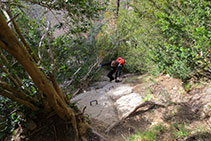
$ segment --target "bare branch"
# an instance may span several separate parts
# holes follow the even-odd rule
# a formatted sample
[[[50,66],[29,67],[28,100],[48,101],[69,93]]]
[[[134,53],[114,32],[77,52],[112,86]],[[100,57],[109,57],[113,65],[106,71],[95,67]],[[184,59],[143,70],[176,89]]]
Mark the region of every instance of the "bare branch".
[[[50,27],[50,23],[48,20],[48,24],[45,32],[41,38],[39,42],[38,49],[38,56],[40,60],[42,59],[41,52],[41,48],[43,39],[45,38],[49,31]]]
[[[11,22],[21,14],[19,13],[17,14],[8,21],[7,24],[9,24]]]
[[[49,37],[48,43],[47,44],[49,48],[48,51],[49,56],[51,64],[52,72],[50,75],[50,78],[54,88],[59,96],[60,96],[61,99],[67,103],[69,103],[69,102],[62,91],[58,84],[56,80],[56,69],[55,60],[53,54],[52,47],[50,43],[50,42],[52,39],[52,37],[51,36],[47,36]],[[49,31],[50,29],[50,23],[49,25]],[[47,34],[48,35],[48,31]]]
[[[13,81],[16,86],[21,88],[23,86],[23,82],[22,84],[20,77],[19,79],[18,75],[14,74],[14,76],[13,76],[8,72],[10,71],[5,68],[3,68],[3,66],[0,62],[0,67],[1,65],[0,69],[1,67],[3,71],[7,74],[11,81]],[[0,49],[0,58],[7,64],[5,65],[9,65],[9,62],[5,56]],[[31,92],[26,88],[23,89],[29,94]]]
[[[40,109],[38,107],[27,101],[22,99],[15,96],[13,95],[15,94],[8,92],[10,91],[6,91],[4,88],[3,90],[0,86],[0,95],[5,96],[3,97],[7,97],[12,100],[24,105],[25,106],[33,110],[33,111],[37,111]]]
[[[71,77],[71,80],[66,83],[65,83],[63,87],[67,87],[68,86],[72,83],[74,79],[76,74],[81,70],[81,67],[79,67],[74,73]]]
[[[38,58],[37,57],[30,47],[28,43],[27,43],[20,30],[15,20],[12,20],[12,22],[16,31],[22,42],[29,52],[33,57],[33,58],[36,63],[38,62]],[[9,16],[11,20],[13,16],[12,15],[10,11],[11,10],[7,10],[7,13]]]
[[[86,80],[89,75],[93,69],[95,67],[99,64],[98,60],[96,63],[92,65],[87,73],[80,81],[82,81]]]
[[[0,84],[0,88],[2,88],[6,90],[11,92],[18,97],[28,101],[36,103],[37,101],[34,99],[30,97],[27,97],[23,91],[19,90],[16,89],[18,88],[14,88],[10,86],[10,85],[5,82],[4,83],[1,79]]]
[[[6,73],[10,80],[14,83],[16,87],[19,87],[19,85],[17,81],[16,82],[15,78],[13,78],[6,68],[0,63],[0,69],[5,73]]]

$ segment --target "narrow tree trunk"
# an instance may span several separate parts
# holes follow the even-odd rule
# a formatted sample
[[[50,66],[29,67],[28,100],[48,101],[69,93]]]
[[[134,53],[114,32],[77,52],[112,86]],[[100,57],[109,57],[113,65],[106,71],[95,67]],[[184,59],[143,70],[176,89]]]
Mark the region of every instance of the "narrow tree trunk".
[[[68,108],[66,103],[60,98],[56,91],[43,74],[34,62],[32,58],[26,50],[18,40],[15,35],[10,29],[5,21],[5,20],[1,14],[0,17],[0,47],[4,49],[17,59],[18,61],[29,74],[36,85],[39,89],[45,93],[47,97],[49,102],[53,108],[54,108],[58,115],[64,119],[69,118],[71,118],[74,113],[73,111]]]
[[[28,43],[27,43],[25,39],[21,33],[21,32],[15,20],[12,20],[12,22],[17,33],[24,45],[32,56],[34,57],[32,58],[36,61],[34,62],[38,62],[38,58],[37,57],[30,47]],[[9,14],[10,19],[12,19],[12,15],[10,11],[8,9],[7,11],[8,16]]]
[[[65,96],[58,84],[56,80],[56,69],[55,60],[53,55],[52,46],[51,47],[50,43],[52,40],[52,36],[49,36],[47,32],[47,34],[49,39],[47,43],[48,47],[49,47],[48,52],[51,64],[52,72],[51,76],[50,77],[50,78],[52,82],[53,86],[60,97],[61,99],[67,103],[69,103],[65,97]],[[50,24],[49,27],[50,29]]]
[[[120,5],[120,0],[117,0],[117,7],[116,14],[118,18],[119,9]]]

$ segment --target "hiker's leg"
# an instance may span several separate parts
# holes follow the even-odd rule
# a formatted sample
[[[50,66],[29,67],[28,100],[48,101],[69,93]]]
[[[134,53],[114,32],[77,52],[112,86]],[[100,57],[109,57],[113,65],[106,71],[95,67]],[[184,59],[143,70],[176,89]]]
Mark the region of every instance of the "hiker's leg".
[[[119,64],[117,68],[116,75],[115,74],[115,79],[119,81],[120,75],[121,75],[121,71],[123,66],[120,64]]]
[[[108,78],[109,76],[110,81],[114,80],[114,77],[112,75],[115,73],[116,69],[117,68],[111,68],[111,69],[107,75]]]

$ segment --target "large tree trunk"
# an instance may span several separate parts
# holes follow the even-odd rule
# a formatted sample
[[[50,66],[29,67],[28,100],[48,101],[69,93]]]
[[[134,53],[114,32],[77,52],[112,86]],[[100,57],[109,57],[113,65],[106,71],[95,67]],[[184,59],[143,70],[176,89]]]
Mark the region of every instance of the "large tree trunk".
[[[18,39],[12,30],[10,29],[1,13],[0,14],[0,48],[2,48],[16,58],[19,63],[23,66],[24,70],[28,73],[39,90],[41,92],[47,97],[47,100],[50,105],[61,118],[66,120],[71,119],[72,123],[75,133],[75,139],[79,141],[79,134],[82,138],[84,137],[91,131],[93,134],[98,136],[100,141],[101,140],[106,140],[106,139],[97,133],[86,123],[85,118],[82,112],[82,114],[76,114],[74,110],[68,106],[65,100],[64,96],[60,96],[64,93],[62,93],[60,87],[59,89],[57,84],[55,88],[47,78],[40,70],[37,65],[34,61],[32,57],[23,45]],[[20,93],[19,95],[21,99],[18,98],[14,96],[10,93],[6,91],[4,91],[5,88],[10,89],[10,87],[6,85],[4,86],[6,87],[0,87],[0,93],[3,92],[4,96],[11,98],[13,100],[17,101],[22,104],[26,105],[30,108],[35,110],[39,109],[32,104],[31,105],[30,100],[26,100],[21,97],[25,94]],[[52,83],[56,80],[54,79],[53,79]],[[2,81],[2,85],[4,84]],[[76,118],[77,116],[77,120],[76,122]],[[1,77],[0,80],[1,82]]]
[[[68,108],[66,103],[61,99],[54,88],[50,83],[43,73],[40,70],[34,62],[32,57],[31,57],[27,51],[23,46],[18,40],[13,32],[14,31],[11,31],[2,15],[0,15],[0,47],[4,49],[17,59],[20,64],[22,65],[25,70],[29,74],[39,90],[43,91],[47,97],[50,104],[55,110],[56,111],[58,115],[64,119],[72,117],[72,115],[74,112]]]
[[[40,70],[34,62],[32,57],[29,54],[22,44],[19,42],[14,33],[8,26],[5,20],[2,15],[1,13],[0,16],[0,47],[4,49],[18,60],[18,62],[22,65],[24,69],[31,77],[35,84],[41,92],[42,90],[47,97],[48,101],[50,105],[62,119],[72,119],[72,122],[74,127],[76,131],[76,136],[78,136],[76,119],[75,118],[75,113],[73,109],[69,108],[65,101],[61,99],[61,98],[46,77]]]

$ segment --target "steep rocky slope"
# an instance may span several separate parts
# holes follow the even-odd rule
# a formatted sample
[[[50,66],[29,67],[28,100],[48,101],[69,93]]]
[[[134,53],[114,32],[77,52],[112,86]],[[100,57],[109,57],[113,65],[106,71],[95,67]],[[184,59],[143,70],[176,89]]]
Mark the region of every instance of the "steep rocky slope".
[[[162,125],[163,129],[162,133],[159,133],[158,139],[165,137],[164,140],[187,140],[192,138],[196,138],[207,140],[211,139],[210,133],[211,129],[211,109],[211,82],[201,80],[197,82],[191,81],[185,84],[180,80],[172,78],[167,75],[163,75],[156,78],[146,75],[138,75],[136,76],[125,76],[122,82],[118,83],[105,81],[95,83],[90,89],[91,90],[80,94],[71,100],[74,102],[82,109],[86,106],[85,112],[94,128],[106,136],[111,140],[120,140],[125,139],[138,131],[142,132],[150,129],[154,126]],[[186,135],[177,135],[176,133],[181,131],[180,126],[188,131]],[[202,133],[204,134],[200,137],[197,136]]]

